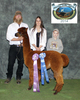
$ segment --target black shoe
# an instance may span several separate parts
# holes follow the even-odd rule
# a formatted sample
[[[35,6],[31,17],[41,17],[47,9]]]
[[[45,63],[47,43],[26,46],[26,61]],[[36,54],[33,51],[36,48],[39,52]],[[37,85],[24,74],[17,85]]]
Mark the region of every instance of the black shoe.
[[[18,78],[16,83],[18,84],[21,84],[21,80],[19,79]]]
[[[12,80],[8,78],[7,80],[6,78],[5,84],[7,84]]]

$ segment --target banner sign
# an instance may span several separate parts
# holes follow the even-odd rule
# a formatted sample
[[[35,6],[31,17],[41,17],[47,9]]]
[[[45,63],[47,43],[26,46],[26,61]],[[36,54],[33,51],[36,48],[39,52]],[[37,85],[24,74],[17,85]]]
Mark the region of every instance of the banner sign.
[[[53,24],[57,24],[55,23],[60,24],[62,24],[67,23],[65,24],[74,23],[76,24],[78,20],[77,15],[78,17],[78,4],[74,2],[74,3],[63,2],[61,3],[51,3],[51,23]]]

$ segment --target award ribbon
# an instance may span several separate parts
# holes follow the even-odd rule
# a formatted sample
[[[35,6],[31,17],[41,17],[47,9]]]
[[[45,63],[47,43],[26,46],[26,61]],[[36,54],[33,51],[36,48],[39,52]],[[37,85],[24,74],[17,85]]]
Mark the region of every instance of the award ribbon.
[[[45,59],[46,55],[45,53],[41,53],[40,52],[39,57],[41,60],[41,82],[43,86],[44,84],[44,75],[45,73],[46,80],[49,84],[49,80],[46,68],[44,57]]]
[[[39,57],[37,53],[36,53],[32,56],[32,60],[35,61],[33,63],[33,67],[34,71],[33,74],[34,72],[33,77],[34,78],[33,81],[34,79],[33,84],[33,92],[37,92],[35,91],[40,92],[39,87],[38,72],[37,63],[38,57]]]

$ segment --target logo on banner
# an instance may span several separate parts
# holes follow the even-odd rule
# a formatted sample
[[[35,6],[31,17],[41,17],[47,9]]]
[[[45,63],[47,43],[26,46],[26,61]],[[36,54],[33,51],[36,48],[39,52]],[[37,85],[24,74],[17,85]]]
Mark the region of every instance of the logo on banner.
[[[77,3],[51,3],[51,23],[77,23]]]

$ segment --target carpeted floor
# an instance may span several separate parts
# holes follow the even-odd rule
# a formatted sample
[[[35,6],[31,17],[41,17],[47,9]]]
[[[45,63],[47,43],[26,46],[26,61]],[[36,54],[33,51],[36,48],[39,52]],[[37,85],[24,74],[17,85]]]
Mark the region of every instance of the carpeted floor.
[[[0,100],[80,100],[80,79],[70,79],[70,80],[68,79],[64,80],[64,85],[62,89],[57,95],[53,95],[53,91],[52,90],[55,86],[56,83],[55,80],[51,80],[51,81],[48,85],[45,81],[45,85],[43,87],[40,83],[40,92],[38,93],[39,92],[34,93],[33,90],[33,89],[29,91],[28,89],[27,91],[28,85],[28,81],[30,80],[22,79],[22,83],[19,85],[16,84],[16,80],[13,78],[9,84],[4,84],[5,79],[4,81],[4,79],[0,79]]]

